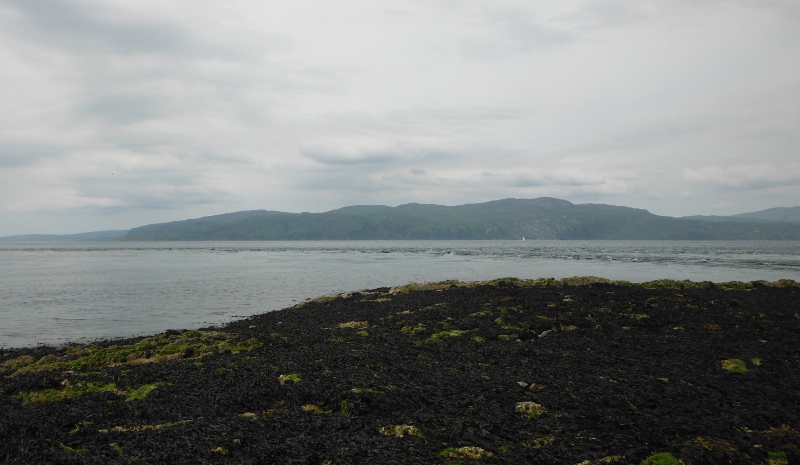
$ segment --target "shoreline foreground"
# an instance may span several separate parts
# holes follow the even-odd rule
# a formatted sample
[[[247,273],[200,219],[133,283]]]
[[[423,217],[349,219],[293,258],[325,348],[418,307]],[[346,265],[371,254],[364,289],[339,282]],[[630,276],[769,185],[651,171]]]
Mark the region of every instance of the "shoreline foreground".
[[[315,299],[291,308],[257,315],[222,326],[189,331],[171,330],[156,336],[59,347],[0,350],[0,459],[6,463],[398,463],[462,464],[527,463],[558,464],[719,463],[800,464],[800,287],[793,281],[734,283],[664,281],[636,284],[594,278],[524,281],[506,278],[484,283],[446,282],[383,288]]]

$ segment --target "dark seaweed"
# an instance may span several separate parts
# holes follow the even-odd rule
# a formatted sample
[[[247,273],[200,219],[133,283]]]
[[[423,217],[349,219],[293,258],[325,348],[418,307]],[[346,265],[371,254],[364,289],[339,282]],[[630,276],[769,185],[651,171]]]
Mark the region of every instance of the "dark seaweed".
[[[695,289],[649,289],[608,284],[530,288],[502,285],[391,294],[387,288],[319,301],[238,321],[216,330],[261,342],[261,348],[235,353],[226,350],[195,359],[191,350],[170,361],[66,371],[7,373],[0,381],[0,460],[9,463],[432,463],[534,463],[553,464],[638,463],[654,453],[669,452],[685,463],[800,463],[800,306],[796,287],[757,287],[749,290]],[[127,401],[115,392],[98,392],[54,402],[24,404],[18,394],[88,381],[116,384],[120,390],[164,382],[141,400]],[[64,349],[4,350],[0,363],[25,354],[64,354]],[[467,446],[481,448],[487,455],[479,459],[448,457],[447,451]],[[518,402],[536,402],[547,410],[536,419],[515,410]],[[413,425],[419,432],[398,437],[384,434],[382,427]],[[723,360],[742,359],[747,373],[726,372]],[[365,321],[367,327],[339,328],[340,323]],[[298,373],[299,382],[278,378]]]

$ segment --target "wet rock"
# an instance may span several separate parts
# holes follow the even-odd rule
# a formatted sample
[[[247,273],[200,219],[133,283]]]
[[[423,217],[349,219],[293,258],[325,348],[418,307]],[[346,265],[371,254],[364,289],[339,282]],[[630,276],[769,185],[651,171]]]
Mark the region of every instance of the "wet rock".
[[[477,286],[427,285],[419,289],[398,289],[388,301],[375,291],[307,301],[301,306],[236,321],[224,327],[60,349],[4,350],[0,375],[0,458],[9,463],[388,463],[582,463],[639,463],[655,454],[669,452],[685,463],[798,463],[800,414],[795,407],[800,386],[800,325],[797,286],[753,286],[742,289],[719,286],[619,286],[596,280],[569,287],[552,286],[548,280],[527,288],[509,279]],[[148,395],[125,402],[130,392],[157,385]],[[709,331],[705,326],[717,324],[725,330]]]

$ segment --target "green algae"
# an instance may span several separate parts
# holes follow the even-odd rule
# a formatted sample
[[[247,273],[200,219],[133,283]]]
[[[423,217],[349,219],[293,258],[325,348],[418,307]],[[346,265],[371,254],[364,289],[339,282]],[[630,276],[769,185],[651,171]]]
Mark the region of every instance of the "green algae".
[[[506,330],[519,331],[523,331],[526,329],[518,325],[510,324],[505,324],[500,327],[500,328]]]
[[[670,453],[668,452],[664,452],[651,455],[641,462],[640,461],[640,465],[680,465],[681,462]]]
[[[80,397],[87,394],[103,392],[117,392],[116,384],[112,383],[107,384],[90,382],[72,384],[66,381],[63,389],[59,390],[51,388],[37,391],[21,392],[13,397],[21,401],[23,405],[33,403],[47,403]]]
[[[69,454],[79,454],[88,451],[88,448],[85,446],[79,449],[75,449],[66,445],[62,443],[59,444],[60,449]]]
[[[547,411],[545,407],[537,403],[529,401],[523,402],[517,402],[515,410],[518,412],[523,414],[531,419],[538,419],[541,415]]]
[[[180,421],[161,423],[163,424],[130,426],[129,427],[117,426],[107,429],[101,429],[97,431],[102,434],[117,433],[152,431],[157,431],[177,426],[188,423],[190,420],[180,420]]]
[[[415,326],[404,326],[401,328],[401,332],[412,335],[423,331],[426,330],[426,326],[423,324],[418,324]]]
[[[36,360],[32,357],[25,355],[4,362],[0,369],[0,374],[11,376],[27,372],[34,372],[60,370],[69,370],[80,371],[86,369],[96,369],[128,364],[161,362],[177,358],[197,358],[214,353],[229,352],[234,354],[259,348],[261,344],[254,339],[240,341],[236,334],[213,331],[187,331],[180,333],[164,333],[143,339],[132,344],[102,346],[97,344],[69,347],[63,356],[47,355]]]
[[[107,377],[109,373],[101,372],[85,372],[81,373],[75,373],[74,375],[77,377],[90,377],[94,376],[99,377]]]
[[[466,447],[454,448],[448,448],[438,453],[437,456],[444,458],[467,459],[471,459],[475,460],[493,456],[494,454],[482,448],[474,446],[464,446]]]
[[[576,276],[561,279],[547,278],[542,278],[527,280],[510,277],[486,281],[466,282],[452,280],[437,282],[412,283],[392,288],[389,294],[404,293],[415,291],[442,290],[458,287],[472,288],[481,286],[520,287],[557,287],[580,286],[594,284],[607,284],[628,287],[641,287],[651,289],[707,289],[713,287],[725,290],[750,290],[759,286],[772,287],[798,287],[800,283],[790,279],[782,279],[774,282],[762,281],[743,282],[737,281],[714,283],[709,281],[697,282],[686,280],[659,280],[637,283],[621,280],[616,281],[594,276]]]
[[[123,390],[118,389],[115,383],[78,382],[73,384],[66,380],[61,384],[65,387],[59,390],[51,388],[37,391],[20,392],[13,397],[20,400],[23,405],[34,403],[47,403],[80,397],[89,394],[104,392],[110,392],[122,396],[126,396],[125,402],[144,399],[152,391],[157,388],[169,384],[165,382],[161,382],[143,385],[135,390],[131,388]]]
[[[720,362],[723,369],[730,372],[735,373],[743,374],[748,372],[747,364],[744,360],[738,359],[727,359]]]
[[[788,462],[786,453],[781,451],[776,452],[768,452],[768,465],[788,465]]]
[[[450,304],[447,302],[441,302],[436,304],[429,306],[421,308],[420,311],[427,311],[439,309],[446,307]]]
[[[479,311],[481,312],[477,312],[469,314],[468,316],[481,318],[493,316],[493,313],[490,311]]]
[[[389,425],[379,428],[379,432],[387,436],[402,437],[409,435],[410,436],[415,436],[420,438],[424,438],[424,434],[420,429],[412,425],[403,424],[399,425]]]
[[[130,392],[130,393],[124,401],[127,402],[144,399],[148,396],[150,392],[160,387],[169,384],[165,382],[157,382],[159,383],[146,384]]]
[[[356,393],[363,393],[380,394],[384,394],[384,392],[377,389],[371,388],[355,388],[351,389],[351,392]]]
[[[555,442],[556,438],[552,434],[547,436],[539,437],[534,440],[533,448],[540,449],[551,445]]]
[[[336,326],[336,328],[341,329],[361,329],[370,327],[368,321],[351,321],[349,322],[341,323]]]
[[[441,331],[432,335],[431,337],[426,340],[429,342],[437,342],[446,339],[460,336],[470,331],[458,330],[444,330],[446,331]]]
[[[290,374],[280,375],[278,378],[281,385],[283,385],[289,382],[297,384],[295,383],[300,383],[301,381],[301,375],[296,373],[294,373]]]
[[[517,307],[503,307],[498,309],[501,315],[505,315],[511,313],[511,312],[518,313],[524,313],[524,312],[521,308]]]
[[[517,285],[515,284],[521,280],[515,277],[504,277],[506,278],[501,278],[493,280],[489,282],[492,285],[499,287],[505,287]]]
[[[323,414],[327,413],[323,408],[317,405],[313,404],[306,404],[301,407],[301,409],[305,412],[317,414]]]

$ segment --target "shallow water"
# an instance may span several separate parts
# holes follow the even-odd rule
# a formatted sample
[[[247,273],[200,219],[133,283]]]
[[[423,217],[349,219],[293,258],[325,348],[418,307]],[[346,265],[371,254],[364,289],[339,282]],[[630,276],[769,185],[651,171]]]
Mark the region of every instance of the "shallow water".
[[[319,295],[426,281],[453,279],[469,281],[509,276],[524,278],[583,276],[588,275],[639,282],[662,278],[721,281],[800,279],[800,242],[581,241],[317,241],[307,242],[119,242],[51,244],[0,244],[0,348],[85,341],[100,338],[150,334],[173,328],[194,328],[282,308]]]

